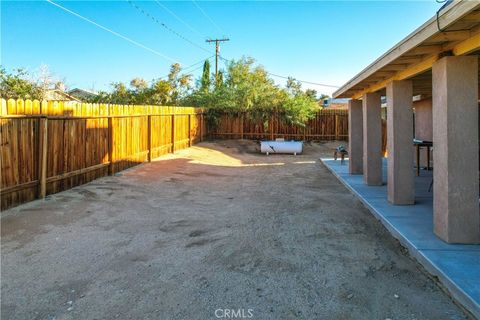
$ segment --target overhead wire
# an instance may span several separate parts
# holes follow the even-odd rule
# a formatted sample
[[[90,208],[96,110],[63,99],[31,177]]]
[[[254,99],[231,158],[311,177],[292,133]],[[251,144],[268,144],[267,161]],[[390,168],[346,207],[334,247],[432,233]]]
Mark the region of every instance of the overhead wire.
[[[324,87],[336,88],[340,88],[340,86],[329,84],[319,83],[303,80],[302,80],[292,77],[280,75],[273,73],[270,72],[265,70],[266,73],[272,76],[281,78],[285,79],[289,79],[292,78],[299,82],[309,84],[316,85]],[[227,59],[221,56],[218,57],[226,62],[231,62],[232,60]]]
[[[128,3],[140,12],[162,27],[168,31],[173,34],[194,46],[200,49],[209,53],[213,53],[213,52],[199,45],[192,41],[173,29],[163,22],[159,20],[154,16],[144,9],[132,1],[130,0],[126,0]]]
[[[44,0],[47,2],[61,9],[66,12],[71,14],[103,30],[108,32],[133,44],[156,55],[161,57],[172,62],[181,62],[177,59],[175,59],[168,56],[139,42],[121,34],[100,24],[69,9],[61,5],[50,0]],[[158,23],[163,27],[186,41],[207,52],[212,53],[212,52],[194,43],[169,27],[129,0],[125,0],[148,16],[153,20]],[[339,86],[308,81],[296,79],[294,79],[300,82],[319,86],[335,88],[339,88]],[[266,71],[269,75],[285,79],[288,79],[292,77],[289,77],[276,74]],[[205,58],[201,60],[185,68],[184,67],[184,71],[206,60]],[[229,62],[232,61],[221,56],[219,56],[222,60]],[[204,11],[192,0],[202,12]],[[200,67],[190,71],[191,72],[198,70]],[[214,56],[210,56],[206,59],[211,59]],[[161,79],[169,76],[167,76],[159,78]]]
[[[199,10],[212,24],[220,33],[224,33],[223,29],[216,23],[215,22],[205,11],[201,8],[195,0],[192,0],[192,2]]]
[[[214,57],[214,56],[215,55],[211,56],[196,62],[195,63],[188,66],[180,70],[183,72],[187,71],[186,70],[191,68],[199,64],[203,63],[207,60],[209,60]],[[200,65],[200,66],[192,70],[185,74],[190,74],[191,76],[192,72],[193,72],[203,67],[203,65]],[[166,75],[159,78],[157,79],[163,79],[168,78],[168,75]]]
[[[203,35],[195,29],[189,25],[186,21],[181,18],[171,10],[163,4],[158,0],[154,0],[157,4],[159,6],[166,11],[175,18],[187,27],[187,28],[201,37],[204,37],[204,35]]]
[[[73,15],[96,26],[97,27],[129,42],[156,55],[161,57],[172,62],[179,62],[179,60],[170,57],[160,52],[145,45],[130,38],[108,28],[96,22],[77,13],[50,0],[44,0],[49,3],[63,10],[64,11]]]
[[[340,86],[333,85],[329,84],[318,83],[304,80],[297,79],[294,77],[289,77],[276,74],[266,71],[269,75],[285,79],[293,78],[293,79],[302,83],[310,84],[325,87],[336,88],[340,88]]]
[[[440,22],[440,12],[451,3],[454,1],[452,0],[436,0],[437,3],[443,4],[436,12],[436,22],[438,31],[442,32],[444,31],[442,27],[441,29]]]

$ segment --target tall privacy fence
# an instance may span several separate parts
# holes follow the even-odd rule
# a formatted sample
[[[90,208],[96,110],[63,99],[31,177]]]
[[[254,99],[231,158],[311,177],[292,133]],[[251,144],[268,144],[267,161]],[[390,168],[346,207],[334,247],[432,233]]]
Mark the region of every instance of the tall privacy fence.
[[[218,138],[251,139],[270,139],[281,138],[308,141],[319,140],[348,140],[348,110],[322,110],[317,112],[314,118],[308,121],[304,127],[291,125],[286,121],[283,114],[279,113],[274,113],[269,117],[267,121],[259,120],[255,120],[247,114],[225,114],[221,115],[217,126],[209,131],[209,135]]]
[[[273,140],[277,138],[281,138],[306,141],[314,141],[337,140],[348,141],[348,110],[341,110],[337,109],[331,110],[320,110],[316,113],[315,117],[308,121],[304,127],[291,125],[287,123],[281,113],[274,113],[268,117],[268,121],[256,120],[245,113],[241,114],[221,114],[217,125],[213,128],[209,128],[208,134],[214,138],[223,139],[268,139]],[[387,142],[387,129],[386,120],[382,119],[381,128],[382,126],[382,148],[383,154],[386,154]]]
[[[0,184],[1,210],[18,204],[71,188],[104,176],[113,174],[158,156],[188,147],[208,136],[221,139],[269,139],[282,138],[308,141],[317,140],[348,140],[348,112],[344,110],[322,110],[303,127],[289,125],[281,114],[272,114],[267,121],[255,120],[246,114],[229,115],[225,114],[221,115],[216,126],[208,129],[206,118],[201,109],[190,107],[176,107],[79,103],[75,102],[52,101],[8,100],[1,99],[0,125],[1,175]]]
[[[45,101],[13,100],[6,101],[2,98],[0,119],[1,179],[0,190],[2,210],[12,206],[77,186],[103,176],[110,175],[161,155],[191,146],[195,142],[202,140],[206,132],[203,112],[199,109],[188,107],[136,106]]]

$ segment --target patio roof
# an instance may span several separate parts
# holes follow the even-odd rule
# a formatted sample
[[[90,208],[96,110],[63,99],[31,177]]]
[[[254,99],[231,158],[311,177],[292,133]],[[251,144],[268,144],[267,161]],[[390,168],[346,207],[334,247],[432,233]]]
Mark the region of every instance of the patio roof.
[[[413,82],[413,95],[431,95],[431,69],[433,64],[442,57],[448,55],[461,55],[480,54],[480,1],[461,0],[452,2],[444,7],[433,17],[372,63],[349,81],[333,94],[333,98],[346,98],[359,99],[366,93],[383,90],[389,81],[411,79]]]

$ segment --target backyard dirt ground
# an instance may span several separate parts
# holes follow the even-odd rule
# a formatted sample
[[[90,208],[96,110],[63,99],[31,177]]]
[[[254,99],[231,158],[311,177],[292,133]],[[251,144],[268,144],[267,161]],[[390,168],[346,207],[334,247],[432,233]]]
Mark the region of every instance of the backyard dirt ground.
[[[362,205],[318,160],[323,155],[331,156],[335,143],[307,145],[303,155],[259,155],[254,141],[232,141],[203,142],[193,147],[102,179],[3,212],[1,230],[1,319],[220,319],[241,315],[255,319],[464,319],[465,315]]]

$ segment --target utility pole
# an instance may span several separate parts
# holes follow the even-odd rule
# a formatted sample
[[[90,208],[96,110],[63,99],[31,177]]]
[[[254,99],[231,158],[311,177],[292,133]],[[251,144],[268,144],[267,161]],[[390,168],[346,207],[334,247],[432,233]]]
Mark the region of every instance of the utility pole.
[[[218,61],[220,46],[220,42],[225,42],[231,40],[227,38],[223,38],[221,39],[209,39],[205,41],[208,43],[210,43],[215,42],[216,48],[216,52],[215,70],[215,74],[216,80],[218,77]]]

